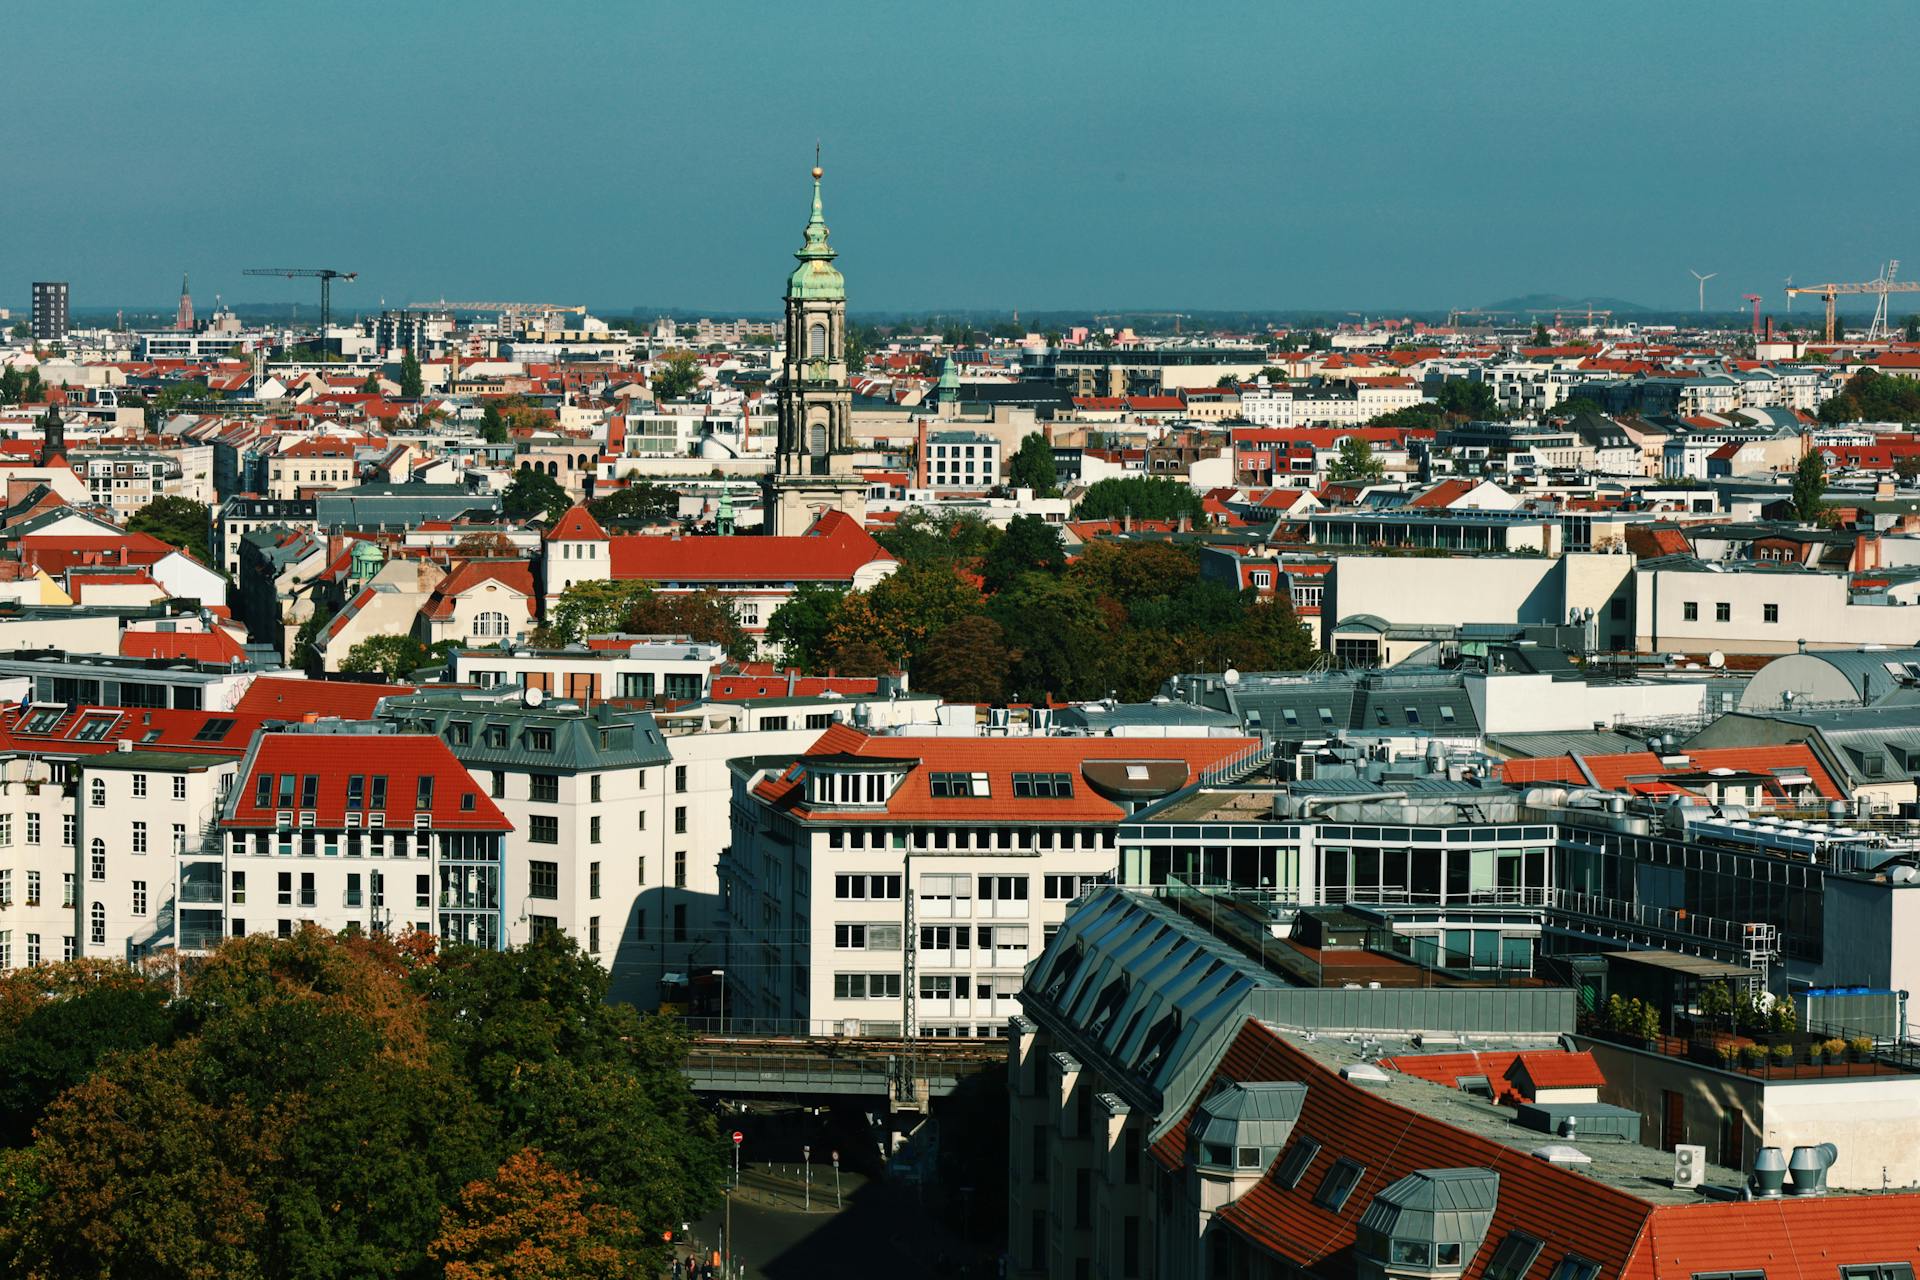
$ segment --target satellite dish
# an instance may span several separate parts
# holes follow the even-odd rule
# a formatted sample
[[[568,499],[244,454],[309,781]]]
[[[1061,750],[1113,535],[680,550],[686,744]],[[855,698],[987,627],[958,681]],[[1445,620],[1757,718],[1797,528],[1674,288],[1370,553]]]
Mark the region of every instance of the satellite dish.
[[[532,709],[540,706],[544,700],[544,693],[539,687],[529,687],[524,690],[523,699],[524,704]]]
[[[1710,668],[1718,670],[1724,668],[1725,662],[1725,656],[1723,652],[1716,650],[1708,654],[1707,664]]]
[[[1240,672],[1235,668],[1230,667],[1223,673],[1223,682],[1228,686],[1232,686],[1237,685],[1240,679]]]

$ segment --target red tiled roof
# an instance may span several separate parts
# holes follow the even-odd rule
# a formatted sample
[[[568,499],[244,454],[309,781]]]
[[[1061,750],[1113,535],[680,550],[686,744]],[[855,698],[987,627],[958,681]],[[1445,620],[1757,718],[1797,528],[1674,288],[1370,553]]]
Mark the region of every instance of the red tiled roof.
[[[271,720],[292,721],[311,715],[363,720],[372,718],[380,699],[412,693],[415,687],[409,685],[302,679],[277,676],[263,676],[254,680],[235,705],[234,713]]]
[[[1458,1088],[1461,1077],[1484,1076],[1499,1103],[1512,1103],[1520,1098],[1507,1075],[1520,1054],[1515,1051],[1470,1051],[1457,1053],[1411,1054],[1379,1059],[1380,1067],[1451,1088]]]
[[[441,619],[452,615],[458,598],[469,591],[480,589],[485,583],[496,583],[520,595],[529,615],[534,613],[535,591],[531,567],[526,560],[467,560],[459,563],[435,588],[421,612],[428,619]]]
[[[1558,782],[1588,785],[1580,766],[1583,762],[1595,785],[1608,790],[1638,789],[1645,793],[1681,791],[1666,779],[1720,769],[1760,775],[1805,774],[1824,798],[1841,799],[1844,794],[1806,743],[1767,746],[1693,749],[1686,752],[1688,763],[1667,765],[1651,752],[1582,756],[1578,762],[1570,755],[1509,760],[1502,763],[1502,780],[1511,784]]]
[[[1518,1089],[1522,1072],[1536,1089],[1599,1088],[1606,1085],[1605,1076],[1592,1054],[1586,1051],[1572,1052],[1554,1050],[1521,1052],[1505,1073]]]
[[[245,649],[223,629],[216,628],[205,632],[140,630],[121,632],[120,656],[130,657],[222,663],[246,659]]]
[[[1476,481],[1455,478],[1441,481],[1405,504],[1409,508],[1446,508],[1476,488]]]
[[[822,513],[804,534],[797,536],[737,536],[681,537],[635,534],[610,539],[611,575],[617,579],[686,583],[848,581],[863,565],[893,559],[859,523],[841,511]]]
[[[1058,821],[1105,822],[1125,816],[1122,807],[1100,795],[1078,774],[1088,761],[1181,762],[1187,766],[1187,780],[1253,744],[1253,739],[1233,737],[1182,739],[1154,738],[922,738],[876,737],[842,724],[827,729],[808,751],[807,756],[856,755],[881,760],[910,760],[914,762],[884,809],[856,814],[834,810],[834,820]],[[762,782],[754,793],[771,805],[808,817],[798,778],[805,756],[783,774]],[[1012,774],[1016,772],[1063,772],[1076,776],[1070,797],[1015,797]],[[929,776],[936,772],[986,772],[990,798],[934,798]]]
[[[546,535],[546,541],[565,540],[580,541],[584,540],[607,541],[609,537],[605,530],[594,518],[584,505],[577,504],[570,508]]]
[[[512,825],[440,737],[429,735],[267,733],[262,735],[223,827],[262,828],[276,825],[277,805],[257,806],[257,780],[265,775],[318,776],[317,804],[286,806],[315,813],[314,826],[324,829],[345,826],[348,780],[353,775],[386,778],[386,826],[397,829],[413,828],[419,779],[430,777],[434,780],[430,811],[434,829],[508,831]],[[269,801],[279,799],[275,789]]]
[[[713,676],[709,696],[713,700],[747,700],[786,696],[815,697],[831,692],[846,695],[865,695],[877,693],[879,682],[877,677],[797,676],[790,692],[785,675],[730,674]]]
[[[0,749],[61,754],[96,754],[117,750],[120,740],[129,740],[142,749],[238,756],[243,753],[261,723],[259,718],[237,712],[78,706],[64,709],[62,716],[49,727],[30,732],[21,727],[44,707],[25,708],[17,704],[0,709]],[[113,717],[113,725],[104,733],[95,735],[92,730],[101,716]],[[84,725],[89,729],[87,738],[74,737]],[[212,722],[226,721],[224,728]]]

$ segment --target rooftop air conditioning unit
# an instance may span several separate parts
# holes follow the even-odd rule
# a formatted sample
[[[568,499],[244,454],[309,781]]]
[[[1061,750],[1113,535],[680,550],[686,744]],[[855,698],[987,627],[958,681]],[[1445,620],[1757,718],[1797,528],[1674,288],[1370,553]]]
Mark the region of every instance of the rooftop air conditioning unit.
[[[1705,1147],[1700,1145],[1678,1144],[1674,1150],[1674,1169],[1672,1182],[1675,1188],[1697,1188],[1702,1184],[1706,1159]]]

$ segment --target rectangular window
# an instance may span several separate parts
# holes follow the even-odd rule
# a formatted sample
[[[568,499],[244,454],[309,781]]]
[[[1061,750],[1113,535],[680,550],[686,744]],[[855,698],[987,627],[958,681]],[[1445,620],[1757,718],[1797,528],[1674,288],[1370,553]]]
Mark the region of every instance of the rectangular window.
[[[131,824],[131,836],[132,852],[136,854],[144,854],[148,852],[148,834],[146,821],[136,821]]]
[[[990,794],[988,775],[984,772],[934,772],[929,777],[930,790],[932,798],[987,798]]]
[[[1776,625],[1780,620],[1778,603],[1765,603],[1763,607],[1763,622]]]
[[[171,798],[176,801],[181,801],[186,799],[187,788],[185,775],[173,775],[171,779]]]
[[[978,895],[982,900],[1025,901],[1028,897],[1028,876],[1004,876],[982,875],[978,877]]]
[[[1693,622],[1699,620],[1698,602],[1688,601],[1682,604],[1682,615],[1683,621]]]
[[[602,834],[602,818],[598,815],[591,815],[589,819],[589,844],[601,844]]]
[[[851,924],[844,923],[835,925],[835,948],[842,950],[866,950],[867,925],[863,924]]]
[[[25,830],[26,843],[30,845],[37,845],[41,843],[42,835],[42,815],[36,812],[26,813]]]
[[[369,809],[384,811],[387,806],[387,794],[388,778],[383,775],[374,775],[370,780]]]
[[[1596,1280],[1600,1269],[1599,1264],[1575,1254],[1567,1253],[1558,1263],[1551,1275],[1551,1280]]]
[[[1839,1269],[1843,1280],[1914,1280],[1915,1272],[1911,1263],[1899,1261],[1873,1264],[1843,1264]]]
[[[134,880],[131,885],[132,899],[132,911],[135,916],[140,917],[146,916],[148,912],[148,893],[147,882],[143,880]]]
[[[896,900],[900,898],[902,877],[897,874],[887,875],[841,874],[835,876],[835,897],[839,900]]]
[[[1715,602],[1715,616],[1716,622],[1725,623],[1731,621],[1731,607],[1730,602]]]
[[[42,871],[29,869],[26,873],[25,886],[25,906],[39,906],[42,894]]]
[[[310,908],[316,904],[316,893],[315,874],[311,872],[300,873],[299,905]]]
[[[424,909],[431,905],[430,875],[416,875],[416,890],[415,895],[416,907]]]
[[[676,806],[674,812],[674,834],[685,834],[688,829],[688,811],[686,806]]]
[[[684,889],[687,885],[687,852],[683,850],[674,851],[674,887]]]
[[[590,954],[598,954],[601,949],[600,916],[591,916],[588,922],[588,950]]]
[[[675,765],[674,770],[674,792],[683,793],[688,790],[688,765]]]
[[[1483,1280],[1522,1280],[1537,1259],[1544,1246],[1541,1239],[1526,1232],[1516,1230],[1508,1233],[1498,1246],[1484,1273]]]
[[[1279,1164],[1274,1174],[1274,1182],[1283,1189],[1291,1189],[1297,1186],[1322,1148],[1320,1142],[1302,1135],[1295,1141]]]
[[[558,799],[558,775],[535,773],[529,777],[529,800],[536,803],[556,803]]]
[[[148,793],[148,776],[143,773],[133,773],[131,777],[132,794],[134,798],[145,798]]]
[[[530,939],[536,942],[555,932],[558,926],[557,917],[538,915],[533,915],[529,917]]]
[[[529,897],[544,899],[558,899],[558,863],[549,861],[530,861],[529,866]]]
[[[301,779],[300,808],[310,810],[317,807],[318,782],[318,775],[304,775]]]
[[[1015,772],[1012,779],[1013,793],[1016,798],[1071,798],[1073,794],[1072,776],[1063,772]]]
[[[558,844],[558,819],[552,815],[531,815],[528,821],[528,838],[531,843]]]
[[[1336,1160],[1324,1176],[1314,1196],[1314,1203],[1334,1213],[1340,1212],[1365,1172],[1364,1166],[1343,1157]],[[1576,1280],[1594,1280],[1591,1276]]]
[[[601,886],[602,864],[598,861],[592,861],[589,868],[589,899],[599,899],[601,895]]]

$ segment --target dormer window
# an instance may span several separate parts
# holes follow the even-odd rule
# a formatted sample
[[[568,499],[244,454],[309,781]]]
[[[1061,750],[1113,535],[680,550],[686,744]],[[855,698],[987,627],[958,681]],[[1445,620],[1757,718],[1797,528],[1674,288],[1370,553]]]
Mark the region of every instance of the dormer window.
[[[808,769],[804,779],[808,801],[814,805],[880,807],[885,805],[901,775],[895,772],[872,769],[816,768]]]
[[[984,772],[937,772],[930,775],[930,790],[933,798],[988,798],[990,794],[988,775]]]

